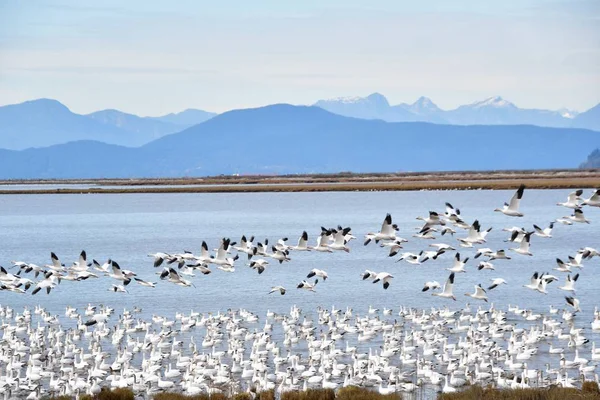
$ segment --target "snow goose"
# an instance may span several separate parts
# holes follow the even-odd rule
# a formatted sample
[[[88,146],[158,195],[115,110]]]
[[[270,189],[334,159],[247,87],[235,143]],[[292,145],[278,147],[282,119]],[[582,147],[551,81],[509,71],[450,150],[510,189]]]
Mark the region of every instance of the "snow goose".
[[[287,236],[283,238],[280,238],[277,242],[274,247],[278,250],[284,252],[289,250],[290,246],[286,243],[288,240]]]
[[[581,311],[580,306],[580,301],[574,297],[570,296],[566,296],[565,299],[568,305],[570,305],[576,311]]]
[[[59,261],[59,259],[55,253],[51,251],[51,258],[52,264],[44,266],[54,271],[61,272],[65,271],[65,265]]]
[[[154,288],[156,287],[156,283],[143,280],[139,278],[135,277],[134,280],[140,285],[146,287]]]
[[[577,201],[582,199],[579,197],[583,194],[583,190],[580,189],[570,193],[567,198],[567,201],[563,202],[558,202],[557,205],[559,206],[563,206],[568,208],[577,209],[581,206]]]
[[[312,250],[308,247],[308,235],[306,231],[303,231],[302,235],[300,237],[296,246],[290,246],[290,249],[296,251],[308,251]]]
[[[317,246],[313,247],[309,247],[310,249],[321,252],[327,252],[332,253],[333,251],[328,245],[330,232],[322,227],[322,231],[320,235],[317,239]]]
[[[466,264],[469,259],[469,257],[468,257],[461,261],[460,257],[460,253],[457,252],[455,255],[453,265],[451,268],[446,268],[446,271],[447,270],[454,273],[464,273],[466,272],[465,267]]]
[[[190,281],[185,279],[181,277],[175,269],[171,268],[169,268],[169,270],[168,281],[175,284],[179,286],[189,287],[194,285]]]
[[[396,241],[383,243],[379,246],[384,247],[389,247],[389,252],[388,257],[392,257],[398,254],[399,250],[403,249],[402,242],[403,241],[398,240],[394,240]]]
[[[565,285],[564,286],[560,286],[559,289],[567,291],[575,292],[575,288],[574,286],[579,276],[579,274],[574,275],[571,279],[571,274],[569,274],[566,279]]]
[[[260,258],[262,259],[257,259],[250,262],[249,266],[253,269],[257,270],[257,271],[259,275],[263,273],[268,265],[270,264],[267,260]]]
[[[488,288],[488,290],[491,290],[497,287],[502,284],[507,284],[507,282],[502,278],[494,278],[496,279],[491,279],[492,283]]]
[[[364,244],[366,246],[373,240],[377,243],[381,240],[396,240],[396,234],[395,234],[398,229],[398,227],[392,223],[392,216],[388,213],[384,219],[382,226],[379,232],[375,233],[370,232],[365,235],[365,239]]]
[[[569,262],[565,264],[570,267],[581,268],[579,269],[583,268],[583,261],[585,253],[579,253],[579,252],[574,256],[576,257],[568,256]]]
[[[416,217],[417,220],[421,220],[425,222],[424,228],[427,227],[435,225],[445,225],[445,221],[441,219],[438,213],[434,211],[429,211],[429,216],[427,217]]]
[[[582,210],[580,209],[575,209],[573,215],[569,216],[565,216],[562,218],[573,222],[581,223],[585,223],[589,224],[591,222],[590,221],[586,219]]]
[[[334,250],[342,250],[346,252],[350,252],[350,248],[347,246],[346,235],[350,232],[351,228],[347,227],[342,229],[334,230],[330,230],[333,234],[333,243],[328,244],[328,247]]]
[[[430,259],[436,260],[438,257],[446,252],[446,250],[440,249],[439,249],[435,251],[429,251],[425,250],[421,252],[422,257],[421,262],[422,263]]]
[[[290,261],[291,260],[288,256],[289,254],[289,250],[286,250],[280,249],[274,246],[272,246],[272,253],[268,255],[270,257],[276,260],[281,264],[285,261],[286,262]]]
[[[484,243],[485,241],[484,237],[481,234],[481,227],[479,221],[475,220],[469,229],[468,234],[466,238],[458,238],[459,242],[463,245],[470,247],[474,244],[479,243]]]
[[[220,247],[218,248],[216,256],[209,259],[205,262],[214,264],[218,266],[232,268],[234,267],[234,262],[239,258],[239,254],[232,258],[231,257],[227,257],[227,253],[230,245],[230,238],[223,238]]]
[[[275,286],[273,287],[272,287],[268,294],[275,293],[273,292],[278,292],[282,295],[285,295],[286,291],[286,289],[282,286]]]
[[[318,279],[315,279],[314,283],[311,283],[305,280],[304,280],[297,285],[297,288],[300,289],[304,289],[309,291],[316,292],[315,287],[317,285],[318,281]]]
[[[361,274],[362,280],[374,280],[378,273],[369,270],[366,270]]]
[[[524,193],[525,185],[522,184],[515,193],[511,199],[509,204],[505,203],[502,209],[497,208],[493,211],[501,212],[506,215],[509,216],[521,217],[525,214],[519,212],[519,208],[520,202]]]
[[[432,293],[433,296],[436,296],[446,298],[451,298],[455,301],[457,300],[453,294],[453,291],[454,279],[455,275],[453,271],[449,276],[443,287],[443,288],[442,292],[438,293]]]
[[[254,239],[254,236],[250,237],[249,241],[244,234],[243,235],[238,246],[233,246],[233,248],[239,252],[240,252],[244,253],[248,255],[248,259],[251,259],[254,254],[254,249],[252,243]]]
[[[404,252],[396,262],[402,261],[403,260],[410,264],[417,265],[421,264],[420,260],[419,259],[423,252],[421,252],[418,254],[411,253],[409,252]]]
[[[582,201],[582,205],[586,205],[594,207],[600,207],[600,189],[596,189],[593,193],[589,199],[585,199]]]
[[[425,226],[416,234],[411,235],[416,238],[425,239],[435,239],[434,232],[437,232],[437,229],[433,228],[429,226]]]
[[[486,262],[482,261],[477,265],[478,270],[495,270],[495,269],[494,265],[490,262]]]
[[[510,260],[511,258],[510,256],[506,255],[506,254],[505,250],[502,249],[495,252],[490,253],[488,256],[490,261],[500,259],[505,259]]]
[[[571,272],[571,266],[567,264],[562,260],[559,258],[557,258],[556,261],[556,267],[551,269],[560,272]]]
[[[124,273],[122,269],[120,267],[118,263],[113,260],[112,262],[111,260],[111,272],[108,273],[108,276],[114,279],[123,281],[124,285],[128,285],[131,280],[131,278],[127,277]]]
[[[424,292],[430,290],[430,289],[433,290],[441,288],[441,286],[439,282],[435,281],[429,281],[425,283],[423,288],[422,291]]]
[[[111,291],[117,293],[117,292],[124,293],[129,293],[123,285],[118,285],[112,284],[110,289],[107,290]]]
[[[311,278],[315,276],[319,277],[323,279],[323,281],[327,280],[328,276],[327,272],[323,270],[318,269],[314,268],[316,269],[313,269],[308,273],[307,278]]]
[[[482,288],[480,283],[479,285],[475,285],[475,292],[473,293],[465,293],[465,297],[466,296],[479,300],[483,300],[488,303],[488,300],[485,289]]]
[[[514,251],[519,254],[524,255],[532,256],[532,254],[529,250],[530,246],[530,239],[533,232],[527,232],[529,233],[525,234],[518,248],[510,248],[510,250]]]
[[[540,280],[540,276],[536,270],[532,276],[530,280],[530,283],[526,285],[523,285],[523,287],[533,290],[537,290],[542,280],[541,278]]]
[[[394,277],[390,273],[386,272],[381,272],[376,275],[374,281],[373,279],[373,283],[377,283],[381,280],[383,284],[383,288],[386,289],[390,286],[390,282]]]
[[[456,250],[457,249],[448,244],[442,243],[433,243],[435,244],[430,244],[429,247],[433,247],[439,250],[449,251],[454,250]]]
[[[533,226],[535,230],[535,235],[546,238],[551,238],[552,236],[551,234],[554,226],[554,222],[551,222],[548,227],[542,230],[540,227],[534,224]]]

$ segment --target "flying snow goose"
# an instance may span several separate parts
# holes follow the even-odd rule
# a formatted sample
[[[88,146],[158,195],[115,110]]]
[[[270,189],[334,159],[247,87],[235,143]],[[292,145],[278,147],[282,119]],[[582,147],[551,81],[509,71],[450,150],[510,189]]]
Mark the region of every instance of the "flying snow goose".
[[[117,262],[113,261],[111,261],[111,272],[108,273],[108,276],[114,279],[123,281],[124,285],[128,285],[130,283],[131,279],[125,275]]]
[[[581,269],[583,266],[584,253],[579,253],[579,252],[574,256],[576,257],[568,256],[569,261],[566,265],[570,266],[568,267],[573,267]]]
[[[273,292],[278,292],[282,295],[285,295],[286,291],[286,289],[282,286],[275,286],[273,287],[272,287],[268,294],[275,293]]]
[[[157,253],[149,254],[148,253],[148,257],[153,257],[154,261],[154,267],[159,267],[164,261],[166,259],[172,257],[168,254],[163,252],[155,252]]]
[[[433,228],[429,226],[425,226],[416,234],[411,235],[416,238],[425,239],[435,239],[434,232],[437,232],[437,229]]]
[[[221,243],[220,247],[218,248],[217,253],[215,257],[211,257],[207,262],[217,265],[217,266],[233,268],[234,266],[234,262],[239,258],[239,254],[232,258],[227,256],[227,252],[230,245],[230,238],[224,238]]]
[[[594,257],[595,256],[600,256],[600,252],[597,250],[591,247],[585,247],[578,250],[578,253],[582,253],[584,258],[586,259],[590,259]],[[33,264],[29,264],[30,266]]]
[[[541,280],[537,271],[535,271],[530,280],[530,283],[526,285],[523,285],[523,287],[533,290],[537,290]]]
[[[403,247],[402,245],[402,241],[398,240],[396,240],[392,242],[385,242],[380,245],[382,247],[389,247],[389,255],[387,256],[391,257],[395,256]]]
[[[302,235],[300,237],[296,246],[290,246],[290,249],[296,251],[308,251],[312,250],[308,247],[308,235],[306,231],[303,231]]]
[[[365,235],[365,239],[364,244],[365,246],[369,244],[373,239],[377,243],[381,240],[396,240],[396,232],[398,229],[398,227],[392,223],[392,216],[388,213],[384,219],[382,226],[379,232],[375,233],[370,232]]]
[[[244,253],[248,255],[248,259],[251,259],[255,252],[252,243],[254,239],[254,236],[250,237],[249,241],[244,234],[243,235],[238,246],[233,246],[233,248],[239,252],[240,252]]]
[[[36,294],[43,289],[46,289],[47,294],[50,294],[51,290],[55,288],[57,284],[60,279],[56,274],[55,276],[52,272],[48,272],[43,280],[39,281],[35,286],[32,292],[32,296]]]
[[[534,224],[533,226],[535,230],[535,235],[546,238],[551,238],[552,236],[552,231],[554,226],[554,222],[551,222],[548,227],[542,230],[540,227]]]
[[[300,289],[304,289],[309,291],[316,292],[315,287],[317,285],[318,281],[318,279],[315,279],[314,283],[311,283],[305,280],[304,280],[297,285],[297,288]]]
[[[373,279],[373,283],[378,283],[380,280],[383,284],[383,288],[386,289],[390,286],[391,279],[395,278],[390,273],[386,272],[381,272],[376,275],[374,281]]]
[[[445,225],[445,221],[441,219],[438,213],[434,211],[429,211],[429,216],[427,217],[416,217],[417,220],[421,220],[425,222],[424,228],[425,227],[429,227],[435,225]]]
[[[471,297],[471,298],[479,300],[483,300],[488,303],[488,300],[486,292],[481,286],[481,284],[477,285],[475,285],[475,292],[473,293],[465,293],[465,296]]]
[[[530,239],[533,232],[528,232],[530,233],[525,234],[522,240],[517,248],[510,248],[510,250],[514,251],[519,254],[524,255],[532,256],[532,253],[529,251],[530,247]]]
[[[589,199],[585,199],[582,201],[582,205],[586,205],[594,207],[600,207],[600,189],[597,189],[591,196]]]
[[[430,290],[430,289],[433,290],[441,288],[441,285],[436,281],[429,281],[425,283],[423,288],[422,289],[423,292]]]
[[[118,285],[112,284],[110,289],[107,290],[111,291],[117,293],[117,292],[124,293],[128,293],[127,289],[122,285]]]
[[[287,250],[278,249],[276,246],[272,246],[272,253],[268,255],[270,257],[278,261],[279,261],[280,264],[284,262],[284,261],[287,262],[291,260],[292,259],[288,257],[289,251]]]
[[[497,287],[502,284],[507,284],[507,282],[502,278],[494,278],[496,279],[491,279],[492,283],[488,288],[488,290],[491,290]]]
[[[88,270],[89,264],[88,266],[87,260],[87,256],[85,250],[82,250],[79,257],[78,261],[74,262],[72,266],[71,265],[71,270],[81,271],[85,271]]]
[[[493,211],[501,212],[506,215],[509,216],[521,217],[525,214],[519,212],[519,208],[520,202],[524,193],[525,185],[522,184],[515,193],[511,199],[509,204],[505,203],[502,209],[497,208]]]
[[[481,261],[477,266],[478,270],[495,270],[495,269],[494,265],[490,262]]]
[[[187,287],[193,286],[192,282],[181,277],[175,269],[171,268],[169,268],[168,281],[177,285]]]
[[[444,251],[456,250],[455,248],[448,244],[442,243],[433,243],[435,244],[430,244],[429,247],[433,247],[438,249],[439,250],[446,250]]]
[[[454,280],[455,274],[452,272],[449,276],[443,287],[443,288],[442,292],[436,293],[432,293],[433,296],[436,296],[444,298],[450,298],[456,301],[456,299],[454,295],[453,294],[453,290]]]
[[[482,243],[486,240],[482,237],[481,232],[481,226],[478,220],[475,220],[469,229],[468,234],[466,238],[458,238],[462,245],[471,245],[471,246],[476,243]]]
[[[567,263],[564,263],[561,259],[557,258],[556,259],[557,267],[553,268],[553,269],[558,271],[561,272],[571,272],[571,265]]]
[[[570,296],[566,296],[565,299],[567,303],[568,304],[572,307],[573,307],[576,312],[579,311],[581,311],[580,305],[580,301],[574,297]]]
[[[408,252],[403,253],[400,257],[396,262],[402,261],[403,260],[409,263],[414,265],[418,265],[421,264],[421,263],[419,259],[423,252],[422,251],[418,254],[416,254]]]
[[[573,222],[581,223],[585,223],[589,224],[591,222],[590,221],[586,219],[582,210],[580,209],[575,209],[573,215],[564,217],[562,218]]]
[[[317,239],[317,246],[314,247],[310,247],[310,249],[321,252],[327,252],[331,253],[334,251],[328,246],[329,242],[329,238],[330,232],[327,230],[323,230],[322,228],[322,231],[320,235]]]
[[[154,288],[156,287],[156,283],[143,280],[139,278],[135,277],[134,280],[139,284],[142,286],[147,287]]]
[[[460,257],[460,253],[457,252],[455,255],[453,265],[451,268],[447,268],[445,269],[453,273],[464,273],[466,272],[465,267],[466,264],[469,259],[469,257],[468,257],[461,261]]]
[[[307,278],[312,278],[314,275],[323,279],[323,281],[327,280],[328,276],[327,272],[323,270],[318,269],[314,268],[316,269],[312,269],[307,276]]]
[[[45,267],[58,272],[62,272],[65,271],[65,265],[59,261],[59,259],[55,253],[51,251],[51,258],[52,264],[48,265],[45,265]]]
[[[510,260],[511,258],[510,256],[506,255],[505,250],[501,249],[499,251],[493,252],[488,255],[490,261],[492,260],[501,259],[505,259]]]
[[[249,266],[257,271],[259,275],[263,273],[268,265],[270,264],[267,260],[260,258],[261,259],[256,259],[250,262]]]
[[[336,230],[332,230],[333,234],[333,242],[328,245],[330,249],[337,250],[342,250],[346,252],[350,252],[350,248],[347,245],[346,236],[350,231],[351,228],[348,227],[346,228]]]
[[[379,273],[368,270],[366,270],[361,274],[362,280],[366,280],[368,279],[370,280],[374,280],[376,276]]]
[[[575,292],[575,283],[577,280],[579,276],[579,274],[574,275],[572,278],[570,274],[569,274],[566,279],[565,285],[564,286],[560,286],[559,289],[567,291]]]
[[[277,250],[281,251],[285,251],[289,250],[290,246],[286,243],[288,240],[287,236],[283,238],[280,238],[277,242],[274,247],[278,249]]]
[[[577,209],[581,207],[581,204],[577,201],[582,199],[579,197],[583,194],[583,190],[579,189],[569,194],[566,202],[558,202],[557,205],[566,207],[568,208]]]

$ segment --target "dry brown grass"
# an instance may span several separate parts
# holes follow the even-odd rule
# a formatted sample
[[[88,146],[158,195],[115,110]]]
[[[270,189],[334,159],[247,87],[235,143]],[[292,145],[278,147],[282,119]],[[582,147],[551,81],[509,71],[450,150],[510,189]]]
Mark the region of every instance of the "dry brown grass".
[[[396,393],[387,395],[383,395],[373,390],[358,387],[354,386],[349,386],[343,388],[338,391],[336,398],[338,400],[401,400],[402,396],[400,393]]]
[[[318,175],[217,177],[166,179],[112,179],[88,180],[0,181],[0,184],[88,184],[97,186],[86,189],[71,189],[1,190],[2,194],[52,194],[57,193],[68,194],[91,193],[210,193],[255,192],[352,191],[380,191],[470,189],[514,189],[523,183],[529,188],[547,189],[552,188],[569,188],[600,187],[600,170],[565,170],[563,171],[517,171],[465,172],[362,174],[326,174]],[[122,188],[105,188],[114,185],[123,186]],[[183,187],[168,187],[176,184]]]
[[[555,387],[535,389],[505,389],[485,388],[476,385],[459,392],[450,394],[442,394],[438,395],[438,400],[600,400],[600,393],[595,382],[585,382],[583,390]]]

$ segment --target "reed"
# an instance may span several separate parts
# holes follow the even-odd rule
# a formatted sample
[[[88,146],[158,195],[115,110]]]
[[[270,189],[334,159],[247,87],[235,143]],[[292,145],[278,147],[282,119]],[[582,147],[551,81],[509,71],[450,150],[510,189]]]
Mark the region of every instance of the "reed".
[[[598,392],[598,387],[595,382],[585,382],[589,385],[584,385],[584,389],[564,388],[553,386],[547,388],[527,389],[499,389],[487,387],[485,388],[475,385],[456,393],[438,395],[438,400],[600,400],[600,392]]]

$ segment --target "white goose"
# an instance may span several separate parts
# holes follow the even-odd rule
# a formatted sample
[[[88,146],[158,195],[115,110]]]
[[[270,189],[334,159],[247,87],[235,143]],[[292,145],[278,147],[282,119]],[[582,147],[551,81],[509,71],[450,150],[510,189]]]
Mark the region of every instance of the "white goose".
[[[581,311],[580,305],[580,301],[574,297],[570,296],[566,296],[565,299],[568,305],[569,305],[574,308],[575,311]]]
[[[509,204],[505,203],[502,209],[497,208],[493,211],[501,212],[506,215],[509,216],[522,217],[524,214],[519,211],[519,207],[524,191],[525,187],[522,183],[511,199]]]
[[[533,232],[528,232],[530,233],[525,234],[521,242],[520,243],[518,248],[511,248],[510,250],[514,251],[519,254],[524,255],[532,256],[532,254],[529,250],[530,246],[530,239]]]
[[[566,279],[565,285],[564,286],[560,286],[559,289],[567,291],[575,292],[575,283],[577,280],[579,276],[579,274],[574,275],[571,279],[571,274],[569,274]]]
[[[488,299],[486,293],[486,292],[481,286],[481,284],[477,285],[475,285],[475,292],[473,293],[465,293],[465,297],[466,296],[479,300],[483,300],[488,303]]]
[[[305,280],[304,280],[300,283],[297,286],[298,289],[304,289],[309,291],[316,292],[315,288],[318,282],[318,279],[315,279],[314,283],[311,283]]]
[[[586,205],[594,207],[600,207],[600,189],[597,189],[591,196],[589,199],[585,199],[582,201],[582,205]]]
[[[453,293],[453,291],[454,279],[455,275],[453,271],[449,276],[443,287],[443,288],[442,292],[438,293],[432,293],[433,296],[436,296],[444,298],[450,298],[456,301],[456,299]]]
[[[382,226],[379,232],[375,233],[370,232],[365,235],[365,239],[364,244],[365,246],[369,244],[373,239],[377,243],[381,240],[396,240],[396,234],[395,234],[398,229],[398,227],[392,223],[392,216],[388,213],[384,219]]]
[[[323,279],[323,281],[327,280],[328,276],[327,272],[323,270],[318,269],[314,268],[316,269],[312,269],[307,276],[307,278],[311,278],[315,276],[319,277]]]
[[[582,210],[580,209],[575,209],[573,215],[563,217],[563,219],[573,222],[581,223],[585,223],[589,224],[591,222],[590,221],[586,219]]]
[[[453,265],[451,268],[446,268],[446,271],[447,270],[454,273],[454,272],[459,273],[464,273],[466,272],[465,267],[466,264],[469,259],[469,257],[468,257],[461,261],[460,257],[460,253],[457,252],[455,255]]]
[[[382,281],[383,285],[383,288],[386,289],[390,286],[391,279],[395,278],[390,273],[386,272],[381,272],[376,275],[374,281],[373,279],[373,283],[378,283],[376,282]]]
[[[308,235],[306,231],[303,231],[302,235],[300,237],[296,246],[292,246],[288,247],[292,250],[297,251],[308,251],[312,250],[308,247]]]
[[[569,208],[576,209],[580,208],[581,205],[577,202],[582,198],[580,198],[581,194],[582,196],[583,190],[579,189],[579,190],[572,192],[569,194],[566,202],[558,202],[557,205],[562,206]]]
[[[542,230],[540,227],[534,224],[533,226],[535,230],[535,235],[546,238],[551,238],[552,236],[552,231],[554,226],[554,222],[551,222],[548,227]]]
[[[497,287],[502,284],[507,284],[507,282],[502,278],[494,278],[496,279],[491,279],[492,283],[488,288],[488,290],[491,290]]]

